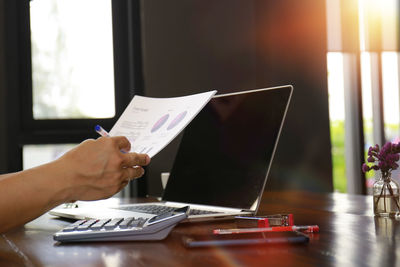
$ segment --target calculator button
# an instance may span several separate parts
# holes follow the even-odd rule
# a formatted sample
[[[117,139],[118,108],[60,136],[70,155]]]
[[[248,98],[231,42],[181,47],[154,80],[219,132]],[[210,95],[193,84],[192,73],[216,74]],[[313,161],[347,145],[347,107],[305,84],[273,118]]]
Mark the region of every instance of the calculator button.
[[[76,226],[67,226],[69,227],[65,227],[63,230],[63,232],[70,232],[75,230],[76,228]]]
[[[147,219],[142,218],[138,218],[138,219],[133,221],[129,226],[132,227],[142,227],[147,220]]]
[[[79,220],[70,225],[71,226],[78,226],[88,221],[85,219],[81,219],[83,220]]]
[[[125,218],[119,225],[120,228],[122,229],[126,229],[135,218],[131,217],[129,218]]]
[[[111,230],[117,227],[119,223],[124,219],[122,218],[116,218],[114,219],[113,219],[109,222],[104,225],[104,228],[107,230]]]
[[[134,222],[133,220],[129,226],[132,227],[138,227],[138,226],[140,222],[139,220],[134,220]]]
[[[68,226],[63,229],[63,232],[68,232],[73,231],[79,226],[82,224],[85,224],[83,223],[87,222],[87,220],[79,220],[75,222]]]
[[[140,223],[139,224],[138,226],[141,227],[148,221],[148,218],[139,218]]]
[[[91,225],[95,224],[98,220],[94,219],[91,219],[82,224],[78,226],[76,230],[79,231],[83,231],[88,230]]]
[[[90,226],[90,229],[93,230],[99,230],[107,223],[112,219],[102,219],[100,220],[99,220],[94,224]]]

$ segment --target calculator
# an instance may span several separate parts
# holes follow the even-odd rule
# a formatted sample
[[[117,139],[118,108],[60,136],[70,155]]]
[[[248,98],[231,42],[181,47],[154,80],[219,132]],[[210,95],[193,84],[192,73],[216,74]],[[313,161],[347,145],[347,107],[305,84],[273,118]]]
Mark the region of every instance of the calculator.
[[[80,220],[73,223],[53,235],[54,240],[61,242],[83,242],[106,241],[120,241],[161,240],[166,238],[175,225],[188,217],[189,210],[189,206],[180,208],[149,218],[117,218]]]

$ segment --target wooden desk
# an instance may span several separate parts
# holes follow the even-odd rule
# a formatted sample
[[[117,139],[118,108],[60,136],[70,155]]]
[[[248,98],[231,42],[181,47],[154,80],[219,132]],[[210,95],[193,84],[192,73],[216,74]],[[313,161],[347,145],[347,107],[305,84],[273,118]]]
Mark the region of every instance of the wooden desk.
[[[279,193],[264,193],[259,214],[294,213],[295,223],[299,225],[316,224],[320,225],[320,233],[311,235],[310,244],[278,247],[271,246],[265,247],[198,249],[186,249],[180,242],[182,235],[197,233],[205,233],[215,228],[234,227],[233,222],[179,224],[165,240],[156,242],[110,242],[75,244],[64,245],[54,242],[52,236],[56,232],[69,223],[46,214],[22,227],[2,235],[0,241],[0,266],[208,266],[355,266],[392,266],[399,265],[397,243],[400,237],[399,230],[399,220],[374,218],[372,214],[372,197],[341,194],[321,194],[298,192],[289,192]]]

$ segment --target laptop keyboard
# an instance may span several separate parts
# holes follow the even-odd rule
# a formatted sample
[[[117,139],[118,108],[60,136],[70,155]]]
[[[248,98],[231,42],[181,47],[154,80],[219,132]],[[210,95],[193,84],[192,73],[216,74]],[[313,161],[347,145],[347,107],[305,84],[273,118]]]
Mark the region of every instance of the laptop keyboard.
[[[159,215],[176,209],[176,207],[165,206],[163,205],[144,205],[142,206],[136,206],[118,207],[118,209],[140,212],[146,213]],[[194,209],[190,209],[189,214],[189,215],[193,215],[214,214],[219,212],[214,211],[204,210]]]

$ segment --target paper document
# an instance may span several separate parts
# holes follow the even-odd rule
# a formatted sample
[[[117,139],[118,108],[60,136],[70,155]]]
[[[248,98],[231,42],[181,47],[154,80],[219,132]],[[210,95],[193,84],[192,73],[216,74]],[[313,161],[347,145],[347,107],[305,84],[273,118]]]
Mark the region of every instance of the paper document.
[[[144,153],[152,157],[160,151],[176,137],[189,123],[209,101],[216,92],[215,90],[208,92],[186,96],[170,98],[154,98],[139,96],[134,97],[114,126],[109,132],[110,136],[126,136],[131,143],[131,152]]]

